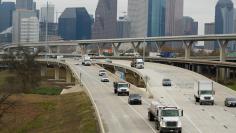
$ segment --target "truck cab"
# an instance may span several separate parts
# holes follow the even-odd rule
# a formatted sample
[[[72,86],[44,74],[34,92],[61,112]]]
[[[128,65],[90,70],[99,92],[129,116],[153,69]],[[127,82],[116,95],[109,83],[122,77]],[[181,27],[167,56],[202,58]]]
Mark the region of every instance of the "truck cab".
[[[114,89],[114,93],[118,95],[119,96],[123,94],[124,95],[130,96],[129,95],[129,89],[130,85],[128,83],[124,82],[115,82],[113,83]]]
[[[181,133],[182,131],[182,125],[180,117],[184,116],[183,115],[183,110],[176,108],[178,107],[172,106],[166,106],[154,101],[155,102],[152,102],[149,109],[148,110],[148,117],[150,121],[155,121],[155,125],[156,129],[160,131],[160,133],[165,132],[172,132]]]
[[[92,64],[91,59],[89,56],[84,56],[82,62],[82,64],[86,66],[90,66]]]
[[[194,93],[195,102],[199,102],[201,104],[199,105],[205,104],[209,104],[214,105],[214,97],[215,91],[213,89],[213,82],[211,81],[196,81],[194,84],[195,95]]]
[[[143,59],[133,59],[131,62],[131,67],[134,67],[138,69],[144,69],[144,63]]]

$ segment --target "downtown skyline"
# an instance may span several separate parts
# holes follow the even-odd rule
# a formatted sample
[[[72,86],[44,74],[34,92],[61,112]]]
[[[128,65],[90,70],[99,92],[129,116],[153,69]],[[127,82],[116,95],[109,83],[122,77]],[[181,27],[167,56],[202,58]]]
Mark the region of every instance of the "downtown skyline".
[[[218,0],[184,0],[184,16],[189,16],[193,18],[195,20],[199,22],[199,33],[200,35],[204,34],[204,24],[207,23],[214,22],[215,12],[215,7]],[[84,7],[88,10],[89,14],[93,14],[94,16],[97,5],[98,0],[91,0],[94,2],[88,2],[88,0],[72,0],[62,1],[58,2],[58,0],[48,0],[50,4],[54,4],[55,6],[55,12],[61,12],[63,12],[65,8],[70,7]],[[118,7],[117,11],[118,15],[117,17],[127,14],[127,6],[128,0],[118,0]],[[35,0],[36,3],[37,1],[37,9],[40,9],[41,7],[46,5],[46,0]],[[12,1],[15,2],[15,0],[2,0],[2,2],[8,1]],[[236,8],[236,0],[231,0],[235,3],[234,4]],[[58,13],[58,19],[60,15]]]

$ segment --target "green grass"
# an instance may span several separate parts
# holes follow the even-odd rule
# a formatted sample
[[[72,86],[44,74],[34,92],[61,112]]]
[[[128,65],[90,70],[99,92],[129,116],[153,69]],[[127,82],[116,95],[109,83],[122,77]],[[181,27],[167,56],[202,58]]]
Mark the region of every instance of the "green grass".
[[[232,90],[236,91],[236,84],[232,84],[234,85],[228,85],[226,86],[232,89]]]
[[[33,94],[48,95],[59,95],[63,89],[59,88],[51,87],[53,88],[46,87],[42,87],[40,88],[36,88],[31,90],[32,95]]]
[[[78,93],[69,94],[63,95],[53,96],[49,96],[30,94],[24,94],[20,96],[15,97],[18,102],[20,106],[18,106],[13,112],[15,113],[7,113],[4,117],[2,126],[0,123],[0,133],[8,133],[12,132],[21,133],[70,133],[98,133],[99,131],[98,124],[96,119],[94,110],[91,102],[85,92],[80,92]]]

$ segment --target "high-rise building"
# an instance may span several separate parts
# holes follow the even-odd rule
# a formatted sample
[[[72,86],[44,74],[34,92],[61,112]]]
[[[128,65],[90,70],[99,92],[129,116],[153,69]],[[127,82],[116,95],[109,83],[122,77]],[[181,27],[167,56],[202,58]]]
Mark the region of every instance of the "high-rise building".
[[[8,28],[2,32],[0,34],[0,44],[3,43],[8,43],[12,42],[12,27],[10,27]]]
[[[92,38],[95,39],[101,39],[116,38],[117,15],[117,0],[99,0],[98,3],[95,14],[95,22],[93,26]]]
[[[128,16],[131,23],[131,28],[130,37],[145,37],[147,36],[148,24],[148,0],[128,0]]]
[[[130,36],[130,32],[131,24],[127,17],[128,16],[123,16],[125,17],[119,17],[119,20],[117,22],[117,38],[129,38]]]
[[[12,13],[15,9],[15,3],[13,2],[2,2],[4,3],[0,4],[0,32],[1,32],[12,26]]]
[[[166,18],[165,25],[165,31],[167,36],[173,36],[182,35],[183,33],[182,23],[183,13],[183,7],[184,3],[183,0],[166,0],[166,16],[165,20]]]
[[[184,17],[183,18],[183,27],[184,31],[183,34],[186,35],[197,35],[198,33],[198,22],[194,21],[194,19],[190,17],[186,16]]]
[[[149,0],[148,9],[148,36],[150,37],[161,36],[165,36],[165,18],[166,8],[166,4],[165,0]]]
[[[12,28],[13,34],[12,33],[13,42],[16,43],[23,43],[34,42],[38,42],[39,40],[39,23],[38,19],[36,15],[36,12],[32,10],[19,9],[13,12],[13,30]]]
[[[80,40],[91,39],[91,28],[92,20],[86,9],[84,7],[80,7],[78,8],[66,8],[59,18],[59,27],[58,32],[61,37],[65,40]]]
[[[35,5],[34,4],[33,0],[16,0],[16,9],[21,9],[34,10]]]
[[[215,10],[215,34],[230,34],[234,32],[234,5],[232,1],[230,0],[219,0],[216,5]],[[235,50],[235,46],[231,44],[229,44],[229,49],[231,50]],[[216,41],[215,45],[218,45]]]
[[[48,24],[47,28],[46,27],[46,23],[44,22],[40,22],[40,27],[39,40],[42,41],[46,41],[46,29],[47,29],[47,34],[48,38],[47,38],[48,40],[47,41],[54,41],[58,40],[59,36],[58,38],[58,24],[56,23],[48,23],[47,26]]]
[[[40,22],[46,22],[47,19],[47,22],[52,23],[54,23],[54,5],[49,4],[49,5],[45,7],[41,7],[40,14]]]
[[[205,34],[206,35],[211,34],[215,34],[215,23],[205,23],[205,29],[204,27],[205,31],[204,30]],[[215,41],[205,41],[204,44],[204,48],[207,50],[216,50],[216,46],[214,42]]]

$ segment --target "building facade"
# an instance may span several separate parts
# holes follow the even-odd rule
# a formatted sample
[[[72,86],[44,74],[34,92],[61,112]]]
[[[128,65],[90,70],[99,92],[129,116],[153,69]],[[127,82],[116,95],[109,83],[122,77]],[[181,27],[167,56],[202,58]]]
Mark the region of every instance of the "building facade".
[[[128,17],[131,23],[131,26],[130,37],[145,37],[147,36],[148,24],[148,0],[128,0]]]
[[[165,36],[165,21],[166,5],[166,1],[164,0],[149,0],[148,7],[148,36],[151,37],[161,36]]]
[[[47,6],[45,7],[41,7],[40,14],[40,22],[46,22],[46,21],[50,23],[54,23],[54,7],[55,9],[54,5],[50,5],[52,4],[48,5],[48,8]]]
[[[184,17],[183,18],[183,27],[184,31],[183,32],[184,35],[197,35],[198,33],[198,22],[194,21],[194,19],[190,17],[186,16]]]
[[[12,26],[12,14],[15,9],[15,3],[13,2],[4,2],[0,4],[0,32],[1,32]]]
[[[65,40],[82,40],[91,39],[91,27],[92,21],[91,17],[88,13],[86,9],[83,7],[79,7],[81,8],[66,8],[62,14],[59,18],[59,25],[58,32],[61,37]]]
[[[35,12],[31,10],[28,10],[20,9],[13,12],[13,20],[12,39],[14,43],[21,43],[38,42],[39,40],[39,22]]]
[[[48,38],[47,38],[48,40],[47,41],[57,41],[59,37],[58,36],[58,24],[56,23],[48,23],[47,34]],[[39,41],[46,41],[46,24],[45,22],[40,22],[40,28],[39,37]]]
[[[123,16],[125,17],[119,17],[119,20],[117,22],[117,38],[129,38],[130,37],[130,33],[131,25],[130,21],[129,21],[127,16]]]
[[[36,3],[34,4],[33,0],[16,0],[16,9],[23,9],[30,10],[34,10],[35,7],[36,9]]]
[[[230,34],[234,32],[234,5],[232,1],[230,0],[219,0],[216,5],[215,10],[215,34]],[[231,42],[229,45],[229,50],[235,50],[236,48]],[[215,44],[217,48],[218,46],[217,41]]]
[[[116,38],[117,20],[117,0],[99,0],[98,3],[95,14],[95,20],[92,31],[92,38],[95,39],[103,39]]]
[[[204,31],[205,35],[211,34],[215,34],[215,23],[205,23],[205,26]],[[205,41],[204,44],[204,49],[214,51],[212,50],[216,50],[216,46],[214,42],[215,41]]]

